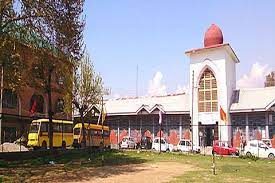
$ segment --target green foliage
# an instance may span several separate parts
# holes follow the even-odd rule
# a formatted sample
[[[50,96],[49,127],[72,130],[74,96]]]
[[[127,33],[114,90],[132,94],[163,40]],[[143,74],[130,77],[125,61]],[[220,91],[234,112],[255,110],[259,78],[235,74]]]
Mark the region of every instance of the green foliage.
[[[94,67],[90,58],[88,54],[86,53],[81,60],[78,68],[75,73],[73,81],[73,100],[77,103],[78,107],[76,108],[80,109],[85,107],[83,106],[88,106],[88,107],[92,105],[99,104],[100,101],[104,91],[103,86],[103,82],[101,76],[95,72]]]

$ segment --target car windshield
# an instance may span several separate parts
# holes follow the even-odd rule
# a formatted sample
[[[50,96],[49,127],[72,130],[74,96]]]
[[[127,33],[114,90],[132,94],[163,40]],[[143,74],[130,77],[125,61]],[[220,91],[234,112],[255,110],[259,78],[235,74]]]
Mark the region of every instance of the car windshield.
[[[75,128],[74,131],[74,135],[79,135],[80,133],[80,128]]]
[[[121,141],[125,142],[129,139],[127,138],[123,138],[123,140]]]
[[[41,123],[32,123],[30,127],[30,133],[37,133],[39,129],[39,124]]]
[[[267,146],[271,147],[271,144],[269,140],[263,140],[263,141]]]

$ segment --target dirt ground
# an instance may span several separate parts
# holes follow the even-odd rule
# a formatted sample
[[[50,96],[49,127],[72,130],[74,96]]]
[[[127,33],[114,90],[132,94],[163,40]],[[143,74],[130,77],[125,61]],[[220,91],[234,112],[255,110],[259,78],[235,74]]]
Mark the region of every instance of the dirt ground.
[[[151,163],[147,163],[136,165],[127,165],[112,167],[106,166],[108,167],[97,168],[97,172],[101,172],[98,177],[94,177],[89,180],[82,181],[76,182],[79,183],[81,182],[84,183],[94,182],[99,183],[140,183],[140,182],[155,183],[167,182],[173,180],[175,176],[179,176],[183,174],[187,171],[191,171],[193,167],[189,165],[186,165],[174,162],[158,162],[153,164]]]
[[[82,167],[71,169],[62,164],[56,165],[46,165],[40,166],[36,168],[29,167],[19,168],[0,169],[1,175],[9,175],[13,177],[12,182],[27,182],[31,183],[42,182],[56,182],[87,183],[91,182],[102,183],[138,183],[142,182],[151,183],[155,183],[168,182],[172,180],[177,176],[183,175],[187,171],[193,171],[198,169],[191,165],[179,163],[173,161],[169,162],[143,163],[139,164],[117,165],[116,166],[90,167]]]

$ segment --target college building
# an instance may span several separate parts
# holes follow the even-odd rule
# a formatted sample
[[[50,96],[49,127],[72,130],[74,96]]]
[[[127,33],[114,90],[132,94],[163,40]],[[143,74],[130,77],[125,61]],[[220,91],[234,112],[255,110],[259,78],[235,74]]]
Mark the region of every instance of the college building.
[[[214,140],[226,142],[238,148],[241,143],[254,139],[272,139],[272,144],[275,148],[275,87],[271,87],[247,89],[236,89],[236,67],[240,62],[236,54],[230,44],[223,42],[223,34],[219,27],[214,24],[212,24],[205,33],[204,40],[204,44],[203,48],[193,49],[185,52],[186,56],[190,58],[190,80],[189,84],[190,88],[187,93],[174,94],[162,96],[124,98],[105,100],[105,109],[107,113],[106,123],[111,127],[111,143],[116,144],[120,142],[124,136],[132,136],[139,142],[142,136],[147,136],[153,138],[162,135],[170,144],[176,144],[181,139],[191,139],[195,145],[211,146]],[[159,121],[159,114],[161,114],[162,124],[160,128]]]
[[[22,135],[27,138],[28,131],[32,120],[42,118],[48,118],[48,100],[47,93],[42,89],[38,89],[34,87],[30,86],[24,86],[17,92],[7,89],[7,80],[5,80],[5,72],[7,72],[4,67],[4,75],[3,79],[4,83],[2,106],[1,137],[1,143],[6,142],[12,142],[22,136]],[[63,83],[61,78],[53,71],[52,77],[52,81],[51,85],[52,89],[52,110],[54,113],[53,119],[72,119],[72,115],[64,113],[64,103],[62,91]],[[34,51],[28,46],[22,43],[15,44],[15,49],[18,49],[18,52],[21,56],[23,61],[31,68],[35,67],[35,64],[38,58],[37,55],[38,53]],[[28,77],[31,77],[30,73]]]

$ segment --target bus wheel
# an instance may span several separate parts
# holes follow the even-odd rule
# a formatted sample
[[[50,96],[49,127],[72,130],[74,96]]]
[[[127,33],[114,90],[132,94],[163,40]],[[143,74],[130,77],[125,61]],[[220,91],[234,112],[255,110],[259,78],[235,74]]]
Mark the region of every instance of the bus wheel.
[[[66,149],[66,142],[64,141],[62,141],[62,149]]]
[[[43,141],[42,144],[42,149],[45,150],[47,149],[47,145],[46,141]]]

